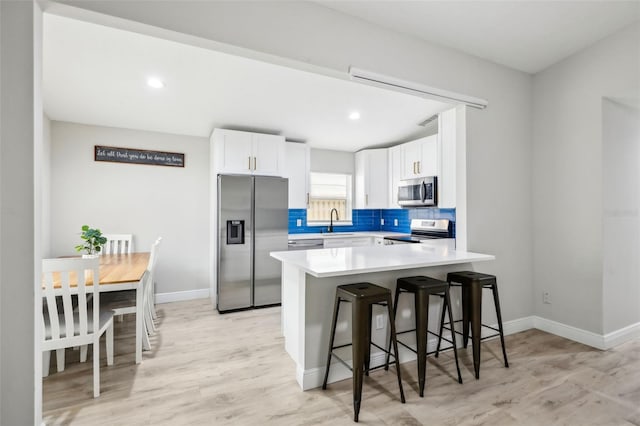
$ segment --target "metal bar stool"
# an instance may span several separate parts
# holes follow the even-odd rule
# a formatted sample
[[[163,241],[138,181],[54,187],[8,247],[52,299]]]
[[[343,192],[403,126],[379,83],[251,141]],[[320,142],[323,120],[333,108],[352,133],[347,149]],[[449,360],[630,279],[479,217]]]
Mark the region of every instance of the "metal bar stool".
[[[463,326],[462,333],[454,330],[453,322],[450,317],[449,328],[445,327],[444,321],[441,321],[441,334],[444,327],[454,333],[462,334],[464,347],[468,347],[469,333],[469,327],[471,327],[474,370],[476,379],[479,379],[480,363],[480,345],[481,341],[500,335],[505,367],[509,368],[504,340],[504,336],[496,276],[470,271],[448,273],[447,280],[451,286],[460,286],[462,290],[462,319],[454,322],[462,322]],[[498,325],[498,329],[482,323],[482,289],[492,289]],[[482,327],[498,332],[481,338]],[[440,349],[440,341],[439,339],[436,354]],[[444,312],[441,319],[444,320]]]
[[[398,357],[398,351],[394,321],[391,320],[391,309],[392,303],[390,290],[367,282],[338,286],[336,292],[326,370],[322,389],[326,389],[332,356],[337,358],[340,362],[353,372],[353,379],[354,421],[358,423],[358,418],[361,402],[363,375],[368,375],[369,371],[382,367],[388,368],[388,356],[386,365],[370,368],[370,349],[372,345],[389,354],[389,352],[371,341],[371,331],[372,305],[387,306],[390,321],[390,339],[394,349],[394,356],[401,401],[405,403]],[[337,320],[341,302],[349,302],[352,306],[352,343],[333,347]],[[353,367],[351,367],[332,351],[346,346],[352,346]]]
[[[415,308],[416,328],[396,333],[399,335],[415,331],[416,335],[417,349],[415,350],[401,341],[397,342],[417,354],[418,373],[419,385],[419,394],[423,398],[426,379],[426,356],[437,352],[435,351],[427,352],[427,335],[432,334],[442,340],[442,328],[439,335],[428,330],[429,296],[438,296],[443,299],[442,315],[448,307],[449,318],[452,322],[451,308],[448,282],[424,276],[416,276],[411,277],[401,278],[397,280],[393,313],[395,321],[400,293],[414,293],[414,298]],[[452,344],[456,365],[458,377],[458,382],[462,385],[462,380],[458,360],[456,345]],[[453,341],[445,338],[443,339],[453,344]],[[389,359],[389,355],[387,355],[387,364]]]

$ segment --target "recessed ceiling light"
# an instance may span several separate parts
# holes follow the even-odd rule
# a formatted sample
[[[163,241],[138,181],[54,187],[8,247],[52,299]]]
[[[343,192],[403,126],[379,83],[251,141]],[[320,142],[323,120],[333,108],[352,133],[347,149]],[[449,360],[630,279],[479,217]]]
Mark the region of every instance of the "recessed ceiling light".
[[[350,112],[349,119],[354,120],[358,120],[360,117],[360,113],[356,111],[355,111],[351,113]]]
[[[155,77],[152,77],[147,80],[147,85],[153,88],[160,89],[160,88],[164,88],[165,86],[164,82],[160,79]]]

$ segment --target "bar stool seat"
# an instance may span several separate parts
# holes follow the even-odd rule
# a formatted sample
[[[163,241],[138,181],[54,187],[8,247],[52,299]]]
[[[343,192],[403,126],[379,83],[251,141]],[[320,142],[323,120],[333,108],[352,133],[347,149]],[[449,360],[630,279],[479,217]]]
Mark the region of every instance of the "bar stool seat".
[[[398,335],[415,331],[417,346],[416,350],[400,341],[397,342],[417,354],[419,389],[420,396],[424,397],[424,390],[426,382],[426,356],[437,351],[427,353],[427,334],[432,334],[442,340],[442,328],[439,335],[428,330],[429,296],[440,296],[444,301],[442,308],[443,316],[448,309],[449,315],[449,321],[453,320],[452,315],[448,282],[425,276],[413,276],[398,279],[396,288],[393,314],[395,321],[399,298],[402,293],[413,293],[414,297],[416,325],[414,329],[397,332]],[[452,344],[456,365],[458,377],[458,382],[462,383],[454,335],[452,332],[452,340],[444,339]]]
[[[469,327],[471,329],[474,369],[476,379],[479,379],[480,363],[480,345],[481,341],[500,335],[505,368],[509,367],[505,348],[503,327],[498,292],[496,276],[473,271],[460,271],[447,274],[447,280],[451,286],[460,286],[462,289],[462,309],[463,317],[462,319],[463,329],[462,333],[455,331],[459,334],[462,334],[464,347],[468,347],[469,333]],[[482,323],[482,289],[490,289],[492,291],[498,324],[498,328],[493,327]],[[481,335],[482,327],[490,329],[497,333],[483,337]],[[450,320],[450,330],[454,333],[454,322]],[[441,320],[441,334],[445,324]],[[440,347],[440,342],[439,340],[437,351]],[[444,320],[444,314],[441,319]]]
[[[364,282],[337,286],[336,292],[326,369],[322,388],[326,389],[332,357],[334,357],[352,371],[353,381],[354,421],[358,422],[362,391],[363,375],[368,375],[369,371],[381,367],[388,369],[389,356],[390,352],[371,341],[371,331],[372,309],[373,305],[381,305],[387,307],[390,326],[390,342],[394,349],[394,356],[401,401],[405,404],[405,398],[403,390],[398,355],[398,351],[394,321],[392,320],[391,311],[391,290],[369,283]],[[352,343],[338,346],[334,346],[336,325],[341,302],[351,303],[352,309]],[[370,351],[371,345],[387,353],[387,362],[383,365],[370,369]],[[352,368],[332,351],[335,349],[347,346],[352,346]]]

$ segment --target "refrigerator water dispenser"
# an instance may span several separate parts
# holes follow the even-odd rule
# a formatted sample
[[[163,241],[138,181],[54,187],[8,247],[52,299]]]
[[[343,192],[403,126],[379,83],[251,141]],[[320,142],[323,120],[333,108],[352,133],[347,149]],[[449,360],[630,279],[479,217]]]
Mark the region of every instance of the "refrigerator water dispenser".
[[[238,244],[244,244],[245,240],[244,235],[244,220],[227,220],[227,236],[226,243],[227,245]]]

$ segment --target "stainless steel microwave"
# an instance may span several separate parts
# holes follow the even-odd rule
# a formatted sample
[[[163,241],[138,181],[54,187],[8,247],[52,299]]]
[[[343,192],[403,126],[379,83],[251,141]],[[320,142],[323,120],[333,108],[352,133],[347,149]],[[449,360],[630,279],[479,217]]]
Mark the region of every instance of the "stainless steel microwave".
[[[398,205],[407,207],[411,206],[416,207],[437,206],[437,177],[434,176],[428,177],[401,181],[398,191]]]

